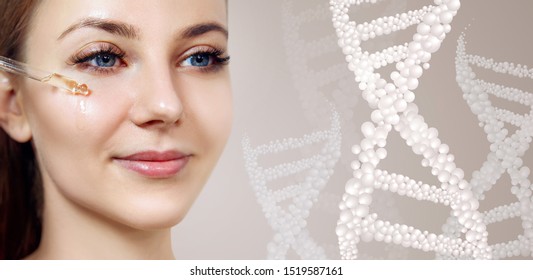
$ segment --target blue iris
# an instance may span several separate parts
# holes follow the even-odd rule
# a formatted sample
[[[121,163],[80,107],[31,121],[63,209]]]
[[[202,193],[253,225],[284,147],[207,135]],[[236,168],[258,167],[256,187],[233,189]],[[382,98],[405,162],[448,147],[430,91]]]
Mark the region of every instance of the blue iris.
[[[93,58],[94,60],[95,65],[99,67],[111,67],[115,66],[116,60],[117,59],[116,55],[110,54],[98,54]]]
[[[206,53],[202,53],[198,54],[195,54],[191,56],[187,59],[187,61],[191,66],[200,67],[204,67],[209,66],[210,62],[211,55]]]

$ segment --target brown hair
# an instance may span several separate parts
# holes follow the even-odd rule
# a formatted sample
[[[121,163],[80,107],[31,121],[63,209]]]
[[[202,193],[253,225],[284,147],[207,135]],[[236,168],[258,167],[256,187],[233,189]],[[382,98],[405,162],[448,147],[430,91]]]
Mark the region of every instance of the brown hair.
[[[42,185],[31,142],[25,143],[18,143],[11,138],[0,128],[0,259],[22,259],[31,253],[38,247],[41,233],[41,221],[40,214],[42,206],[41,200],[42,194]],[[0,55],[19,60],[23,60],[23,51],[30,20],[39,0],[0,0]]]

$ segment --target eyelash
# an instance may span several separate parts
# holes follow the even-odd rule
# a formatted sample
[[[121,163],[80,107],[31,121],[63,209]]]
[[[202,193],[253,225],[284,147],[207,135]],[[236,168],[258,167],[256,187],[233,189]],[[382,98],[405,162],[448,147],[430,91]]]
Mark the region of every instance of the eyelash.
[[[186,55],[185,59],[180,60],[178,66],[190,58],[194,56],[201,55],[208,55],[212,61],[208,66],[201,67],[195,66],[184,66],[187,68],[196,68],[197,71],[201,71],[203,73],[211,73],[216,72],[222,69],[226,65],[228,65],[230,60],[230,56],[222,56],[225,54],[222,50],[210,47],[202,46],[197,48],[191,53]]]
[[[118,67],[124,67],[128,65],[124,60],[126,57],[126,53],[117,47],[112,45],[106,44],[102,46],[97,46],[91,50],[78,53],[69,58],[69,64],[78,67],[82,70],[99,74],[111,74],[116,71]],[[177,67],[192,68],[203,73],[213,73],[222,69],[225,65],[229,64],[230,56],[223,56],[224,52],[222,50],[215,48],[203,46],[197,47],[198,48],[177,63]],[[195,55],[208,55],[210,59],[210,64],[207,66],[182,66],[180,65]],[[100,56],[110,56],[117,60],[120,65],[118,66],[106,67],[91,65],[91,61],[92,61]]]
[[[69,59],[70,63],[68,64],[78,67],[83,70],[91,72],[95,72],[99,74],[107,74],[116,71],[115,67],[103,67],[92,65],[91,66],[90,62],[100,56],[108,55],[117,59],[119,63],[122,63],[121,67],[125,67],[124,58],[126,57],[126,53],[120,49],[112,45],[107,44],[103,45],[98,45],[88,51],[83,51],[74,55]]]

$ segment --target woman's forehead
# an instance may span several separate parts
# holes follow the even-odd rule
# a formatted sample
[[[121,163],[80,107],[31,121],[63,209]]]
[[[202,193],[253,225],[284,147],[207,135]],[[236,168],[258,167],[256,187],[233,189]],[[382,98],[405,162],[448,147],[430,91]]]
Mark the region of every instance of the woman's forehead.
[[[223,26],[227,24],[226,4],[224,0],[169,0],[155,1],[133,0],[116,0],[112,1],[100,0],[83,0],[77,1],[55,0],[48,0],[41,3],[32,22],[33,29],[44,35],[59,37],[69,28],[89,18],[110,19],[128,24],[135,27],[140,34],[149,34],[170,32],[174,30],[200,22],[215,22]]]

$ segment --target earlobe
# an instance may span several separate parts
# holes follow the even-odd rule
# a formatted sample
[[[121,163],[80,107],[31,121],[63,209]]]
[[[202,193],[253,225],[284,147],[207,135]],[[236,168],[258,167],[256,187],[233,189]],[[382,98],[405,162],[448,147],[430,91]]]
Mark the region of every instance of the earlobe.
[[[31,129],[27,120],[26,116],[23,111],[19,96],[20,93],[16,91],[9,77],[3,73],[0,73],[0,125],[7,134],[16,141],[23,143],[29,141],[32,136]]]

